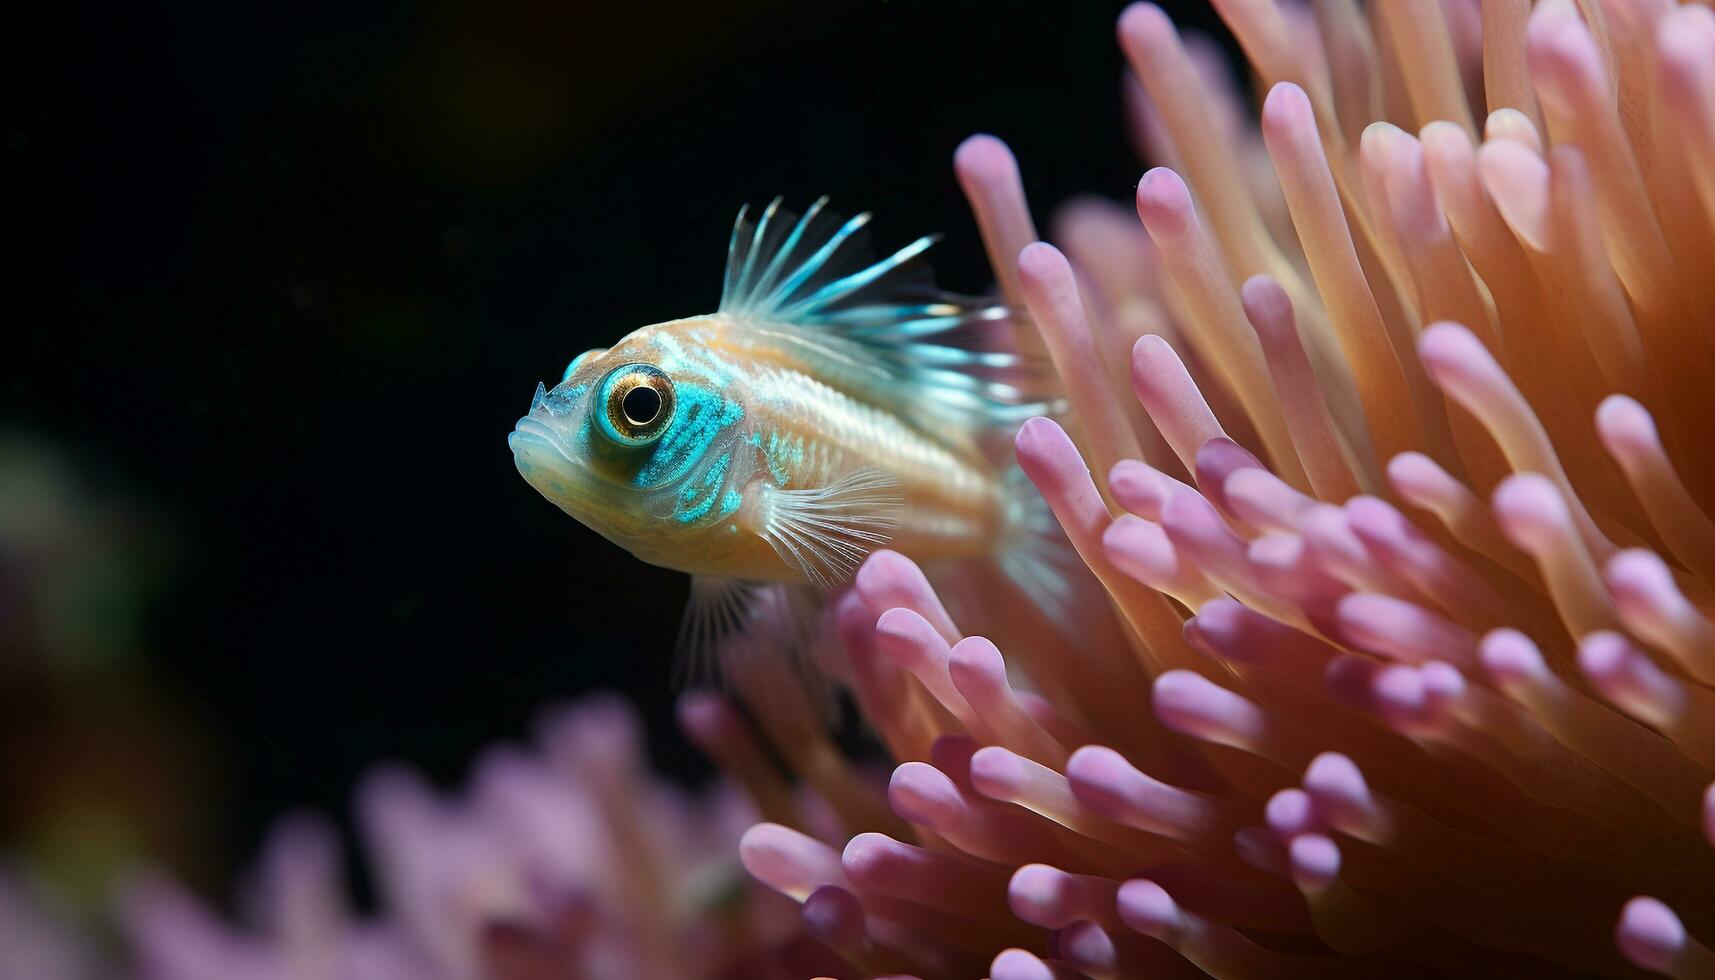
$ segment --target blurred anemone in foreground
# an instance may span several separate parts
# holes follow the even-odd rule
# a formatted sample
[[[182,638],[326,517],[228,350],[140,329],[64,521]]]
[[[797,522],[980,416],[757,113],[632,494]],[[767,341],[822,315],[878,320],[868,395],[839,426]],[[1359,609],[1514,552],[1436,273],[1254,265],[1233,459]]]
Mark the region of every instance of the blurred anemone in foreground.
[[[795,916],[719,874],[740,809],[725,796],[697,808],[645,777],[624,715],[604,704],[547,727],[541,756],[502,752],[480,767],[469,798],[448,804],[398,773],[376,778],[362,805],[386,915],[366,926],[343,914],[324,836],[294,824],[270,852],[255,890],[258,932],[231,932],[159,881],[131,890],[125,916],[148,977],[384,977],[920,976],[1036,980],[1149,976],[1714,975],[1715,776],[1715,358],[1715,13],[1665,0],[1401,0],[1397,2],[1217,0],[1266,94],[1258,129],[1205,41],[1180,37],[1160,9],[1139,3],[1121,15],[1118,38],[1135,72],[1133,124],[1149,156],[1170,163],[1140,180],[1135,218],[1105,203],[1075,202],[1056,221],[1057,248],[1036,242],[1013,157],[996,139],[975,137],[955,157],[1008,301],[1029,311],[1068,388],[1067,424],[1037,418],[1017,433],[1016,454],[1128,629],[1124,641],[1044,642],[1045,636],[965,636],[915,565],[882,551],[834,603],[826,660],[898,767],[883,790],[835,747],[778,662],[733,651],[733,695],[687,694],[680,721],[761,814],[736,848],[751,876],[800,905]]]
[[[351,912],[333,828],[305,815],[281,821],[240,896],[243,926],[231,925],[163,877],[142,875],[124,887],[119,910],[139,980],[455,980],[474,977],[519,980],[598,977],[795,978],[826,965],[831,957],[800,938],[789,904],[749,882],[737,865],[735,841],[756,814],[738,794],[721,788],[697,798],[648,774],[636,717],[622,701],[597,696],[546,718],[535,748],[495,747],[478,760],[467,792],[444,798],[407,769],[386,766],[367,778],[358,790],[358,820],[381,913],[372,919]]]

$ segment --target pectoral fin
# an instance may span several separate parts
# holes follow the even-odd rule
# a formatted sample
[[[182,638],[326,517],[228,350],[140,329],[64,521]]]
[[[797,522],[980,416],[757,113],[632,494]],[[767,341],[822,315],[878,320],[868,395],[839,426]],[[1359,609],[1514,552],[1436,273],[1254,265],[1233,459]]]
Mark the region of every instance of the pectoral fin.
[[[882,470],[866,467],[855,471],[828,487],[784,490],[765,485],[760,488],[756,533],[769,543],[780,558],[801,570],[807,580],[827,591],[847,581],[868,553],[887,545],[904,501],[896,480]]]

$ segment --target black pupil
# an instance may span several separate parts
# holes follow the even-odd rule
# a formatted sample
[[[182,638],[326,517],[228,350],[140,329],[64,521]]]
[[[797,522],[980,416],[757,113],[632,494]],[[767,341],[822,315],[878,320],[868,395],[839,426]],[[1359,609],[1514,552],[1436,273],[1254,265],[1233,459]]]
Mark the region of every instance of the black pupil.
[[[653,388],[645,385],[640,385],[629,390],[625,395],[622,402],[622,410],[627,420],[635,425],[646,425],[655,420],[661,408],[662,402],[660,393]]]

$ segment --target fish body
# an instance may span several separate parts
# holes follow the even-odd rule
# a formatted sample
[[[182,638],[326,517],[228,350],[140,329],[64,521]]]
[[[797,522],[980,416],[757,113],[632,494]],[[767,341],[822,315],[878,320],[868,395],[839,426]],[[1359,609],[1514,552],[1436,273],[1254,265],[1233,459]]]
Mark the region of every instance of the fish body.
[[[692,595],[721,595],[726,584],[775,583],[827,591],[847,580],[865,555],[885,545],[929,567],[975,558],[1016,563],[1033,549],[1019,530],[1035,526],[1007,468],[984,451],[985,436],[1046,407],[1014,382],[1035,369],[1018,355],[983,348],[988,325],[1009,315],[1005,309],[933,291],[916,259],[931,240],[923,239],[872,265],[851,239],[868,216],[843,221],[814,206],[802,219],[782,212],[777,201],[752,225],[741,212],[729,252],[725,292],[718,312],[642,327],[612,346],[577,357],[551,392],[542,385],[509,439],[516,465],[527,481],[561,509],[645,562],[691,573],[705,587]]]

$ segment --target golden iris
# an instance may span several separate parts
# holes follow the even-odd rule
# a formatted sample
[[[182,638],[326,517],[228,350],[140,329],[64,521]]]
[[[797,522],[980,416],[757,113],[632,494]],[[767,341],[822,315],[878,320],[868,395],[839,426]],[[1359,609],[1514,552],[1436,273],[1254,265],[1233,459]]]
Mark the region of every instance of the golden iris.
[[[657,368],[646,364],[631,364],[615,369],[603,383],[602,390],[604,432],[615,441],[628,446],[640,446],[648,444],[659,438],[673,418],[675,403],[674,387],[670,378]]]

